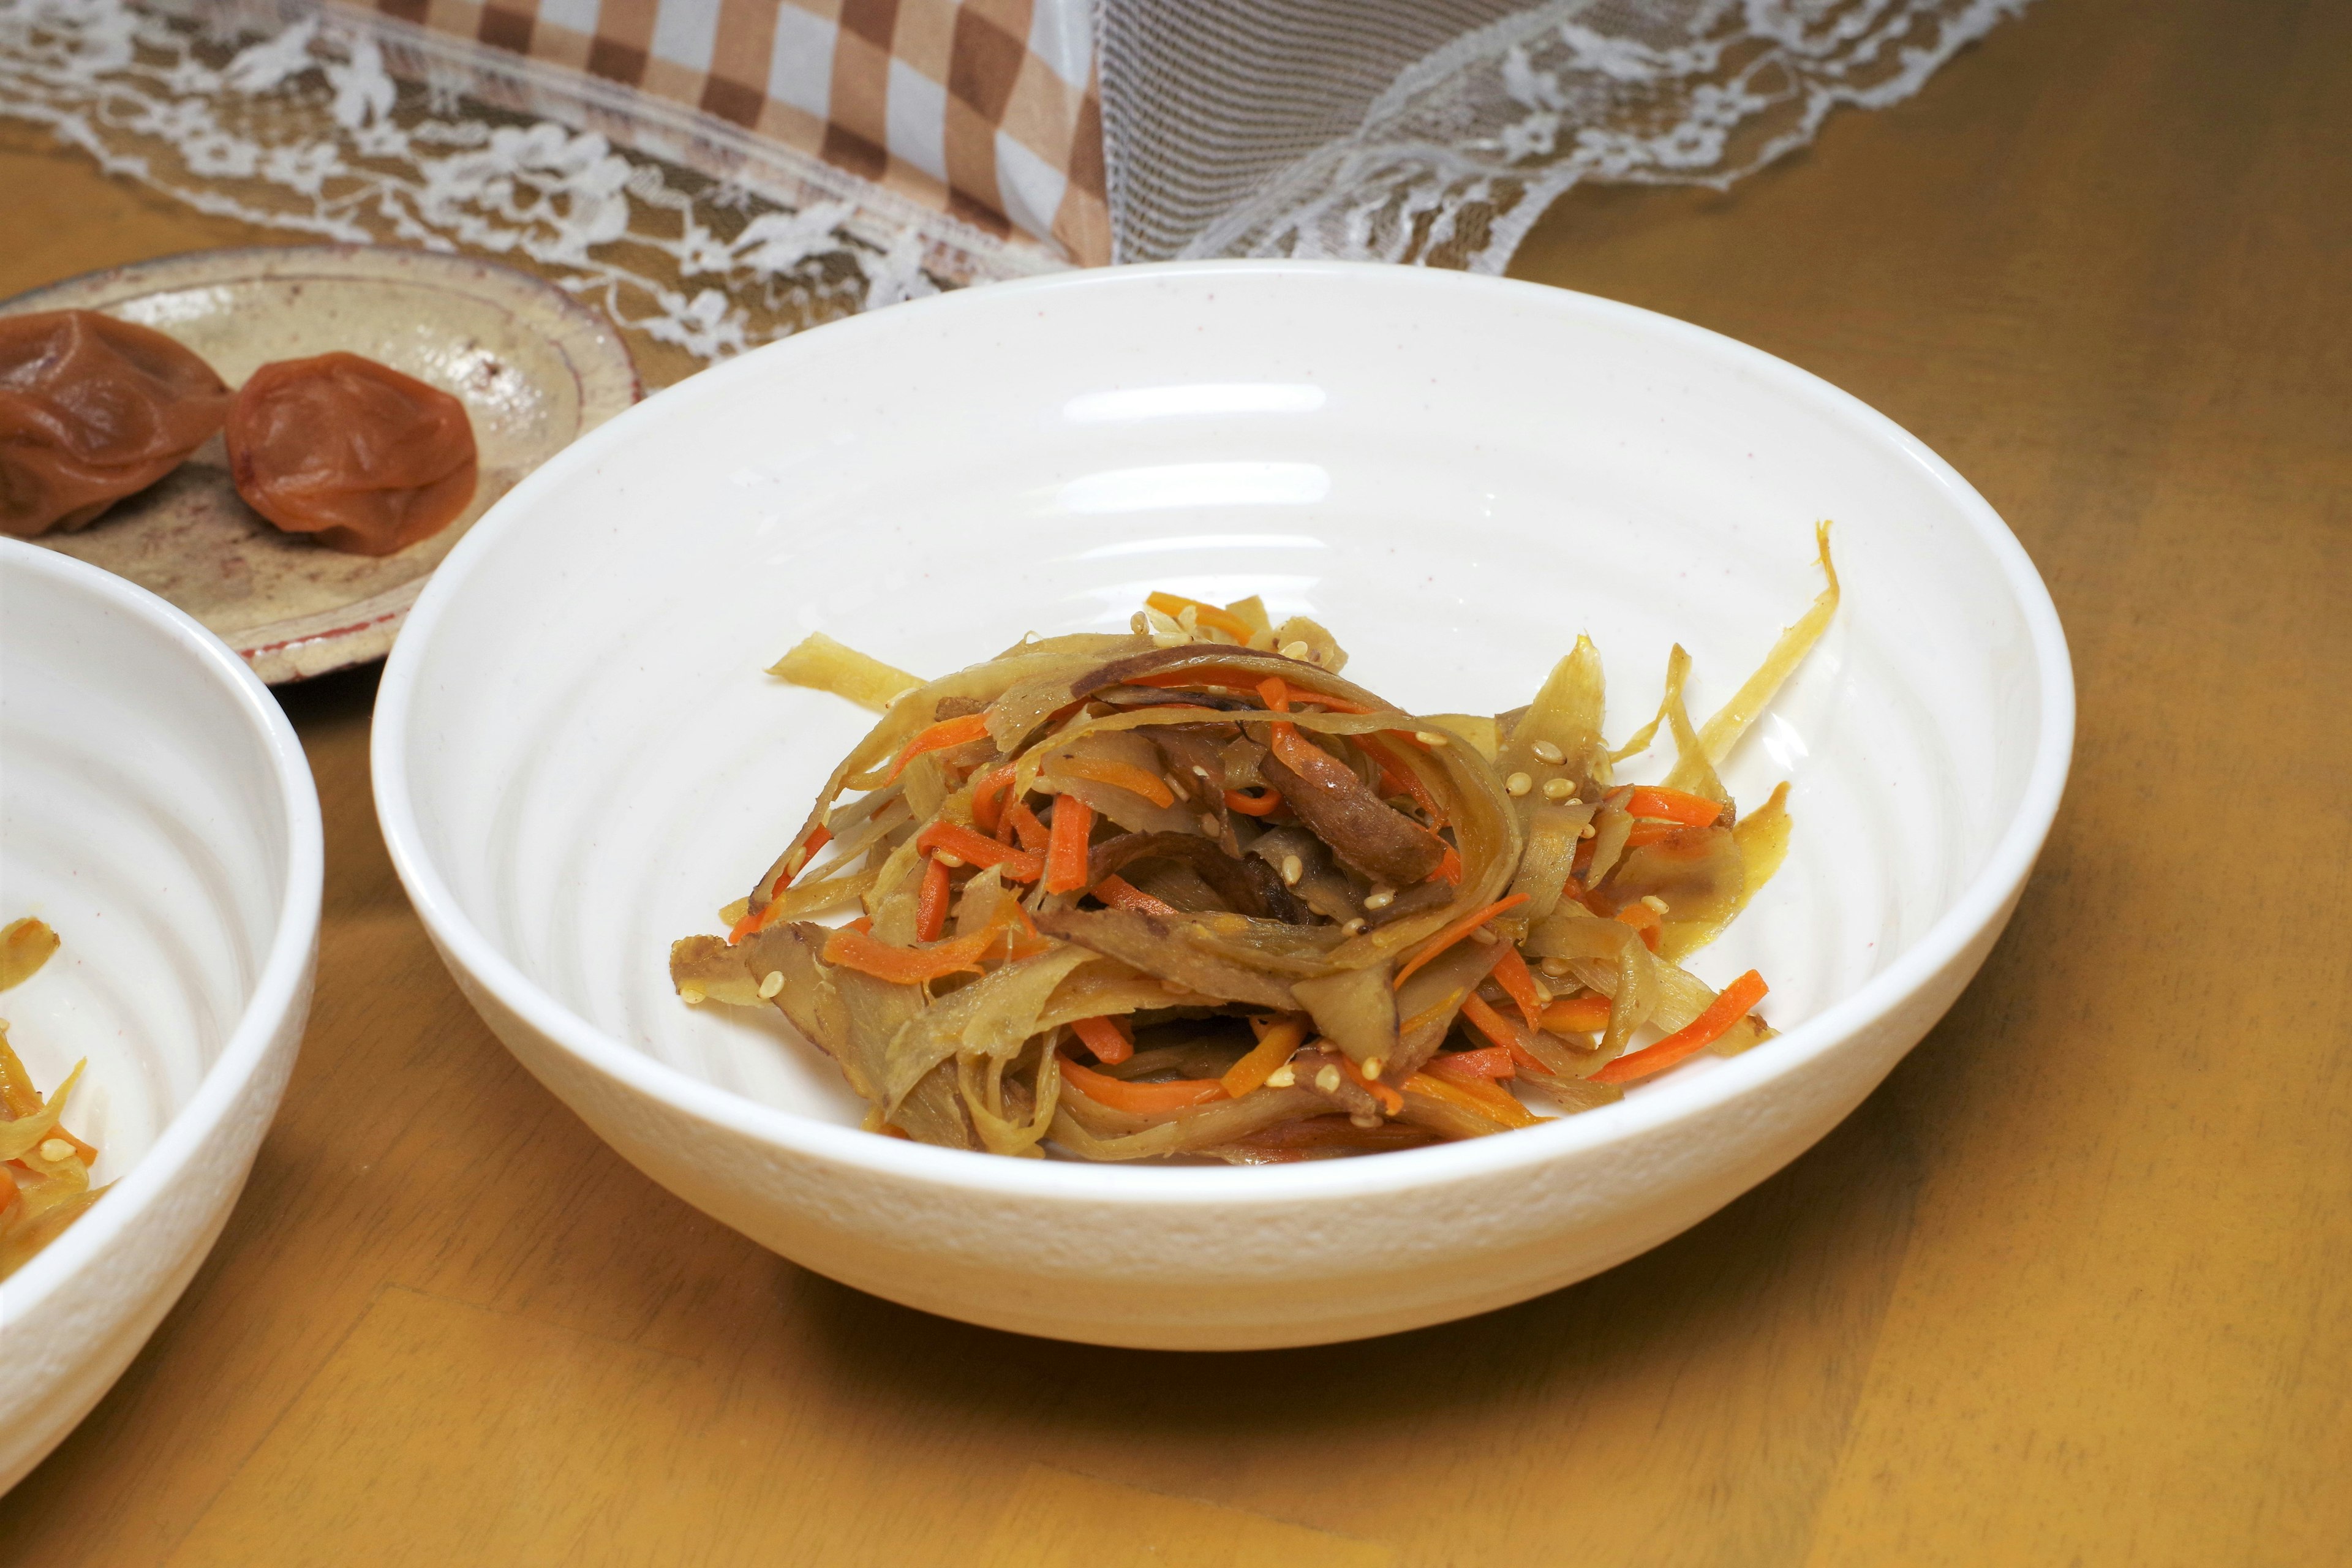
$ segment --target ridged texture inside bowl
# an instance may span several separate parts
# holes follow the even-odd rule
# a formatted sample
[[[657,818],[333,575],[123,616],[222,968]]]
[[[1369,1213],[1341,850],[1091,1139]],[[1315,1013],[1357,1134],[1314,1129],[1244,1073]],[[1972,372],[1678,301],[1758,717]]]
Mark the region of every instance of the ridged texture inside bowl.
[[[759,673],[799,637],[817,629],[924,675],[973,662],[1022,635],[1119,627],[1152,587],[1222,601],[1250,593],[1325,621],[1355,654],[1349,676],[1421,711],[1493,711],[1522,703],[1581,630],[1596,637],[1612,676],[1611,731],[1622,736],[1649,716],[1673,642],[1693,650],[1701,715],[1730,692],[1819,590],[1811,523],[1832,518],[1847,608],[1727,772],[1744,805],[1791,777],[1796,837],[1781,876],[1696,969],[1719,980],[1754,964],[1774,986],[1767,1014],[1786,1029],[1864,990],[1956,906],[2021,811],[2044,744],[2046,658],[1989,512],[1964,486],[1851,401],[1725,342],[1595,300],[1497,284],[1429,289],[1371,271],[1255,271],[1078,280],[820,333],[667,393],[520,490],[446,594],[415,662],[401,743],[420,851],[491,947],[563,1007],[657,1061],[761,1104],[848,1125],[858,1109],[830,1067],[769,1018],[678,1005],[662,970],[670,938],[706,930],[770,860],[866,716]],[[1632,1097],[1634,1105],[1738,1065],[1706,1059]]]

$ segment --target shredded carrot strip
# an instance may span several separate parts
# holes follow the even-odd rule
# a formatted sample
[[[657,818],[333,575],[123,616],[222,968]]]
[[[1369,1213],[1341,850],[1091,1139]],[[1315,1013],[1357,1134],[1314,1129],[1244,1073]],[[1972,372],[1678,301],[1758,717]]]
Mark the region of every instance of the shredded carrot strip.
[[[980,826],[992,834],[998,830],[1002,820],[1001,807],[995,797],[1005,791],[1013,782],[1017,764],[1009,761],[981,773],[971,783],[971,806],[974,817]]]
[[[1071,1026],[1083,1044],[1105,1065],[1116,1065],[1128,1059],[1134,1053],[1133,1042],[1117,1019],[1107,1015],[1074,1020]]]
[[[1402,1095],[1388,1084],[1366,1078],[1355,1063],[1344,1054],[1335,1054],[1329,1058],[1345,1077],[1368,1091],[1385,1112],[1392,1116],[1402,1111],[1403,1105]]]
[[[1283,678],[1276,676],[1265,679],[1255,685],[1269,711],[1290,712],[1288,684]]]
[[[1449,818],[1413,770],[1387,749],[1385,737],[1362,735],[1355,737],[1357,743],[1369,752],[1380,765],[1385,783],[1394,782],[1395,787],[1388,793],[1409,795],[1430,818],[1433,826],[1443,826]]]
[[[916,933],[918,941],[928,942],[937,941],[943,931],[949,910],[950,889],[949,869],[936,856],[927,857],[917,903]]]
[[[1475,1050],[1441,1052],[1425,1063],[1422,1071],[1458,1082],[1483,1081],[1512,1078],[1517,1071],[1517,1061],[1507,1048],[1497,1046]]]
[[[1615,1084],[1636,1080],[1673,1067],[1715,1042],[1754,1008],[1769,990],[1758,973],[1752,969],[1727,984],[1710,1005],[1684,1028],[1649,1047],[1610,1062],[1593,1075],[1595,1081]]]
[[[1466,915],[1439,931],[1400,968],[1394,984],[1400,989],[1412,973],[1483,924],[1528,900],[1527,894],[1514,894]]]
[[[1640,935],[1645,946],[1654,952],[1660,946],[1662,921],[1658,914],[1645,904],[1636,901],[1619,910],[1613,917],[1618,922],[1634,929]]]
[[[1024,850],[1035,854],[1045,850],[1049,841],[1048,830],[1025,802],[1014,801],[1006,808],[1005,820],[1018,838]]]
[[[985,712],[960,716],[935,723],[919,733],[898,755],[883,781],[885,784],[894,781],[916,756],[987,737]]]
[[[1227,1098],[1225,1091],[1218,1079],[1189,1079],[1158,1083],[1128,1082],[1098,1073],[1077,1064],[1064,1053],[1061,1070],[1072,1087],[1086,1097],[1109,1108],[1141,1116],[1167,1114]]]
[[[1166,592],[1155,592],[1146,596],[1145,605],[1172,618],[1180,618],[1182,611],[1189,608],[1195,612],[1195,624],[1225,632],[1241,644],[1248,645],[1255,630],[1239,616],[1216,606]]]
[[[1417,1073],[1406,1081],[1406,1089],[1466,1110],[1515,1129],[1536,1125],[1539,1121],[1507,1091],[1490,1085],[1476,1086],[1438,1079],[1424,1071]]]
[[[1454,886],[1460,886],[1463,875],[1463,868],[1458,852],[1449,844],[1444,849],[1438,868],[1428,879],[1441,879]]]
[[[1625,846],[1628,849],[1642,847],[1675,838],[1686,830],[1684,825],[1673,822],[1645,819],[1636,819],[1629,829]]]
[[[1665,819],[1685,826],[1702,827],[1712,825],[1722,813],[1720,803],[1684,791],[1652,786],[1634,788],[1625,806],[1629,814],[1638,818]]]
[[[1054,764],[1054,772],[1111,785],[1143,796],[1161,807],[1172,806],[1175,795],[1161,777],[1137,764],[1112,759],[1074,756],[1058,759]]]
[[[979,972],[979,961],[994,941],[993,934],[978,933],[930,947],[903,948],[882,942],[868,932],[845,926],[833,931],[821,953],[824,962],[898,984],[916,984],[961,971]]]
[[[1297,1019],[1286,1018],[1276,1021],[1261,1036],[1255,1047],[1229,1068],[1220,1081],[1227,1096],[1237,1100],[1263,1086],[1266,1079],[1294,1054],[1306,1037],[1306,1025]]]
[[[1549,1077],[1553,1069],[1527,1049],[1510,1021],[1496,1011],[1480,997],[1474,994],[1465,999],[1462,1009],[1463,1017],[1509,1054],[1517,1067]]]
[[[1590,994],[1553,1002],[1543,1011],[1540,1026],[1547,1031],[1559,1034],[1597,1032],[1606,1027],[1611,1010],[1610,998],[1596,994]]]
[[[1075,796],[1066,794],[1056,797],[1046,851],[1045,884],[1045,891],[1056,893],[1076,891],[1086,887],[1088,844],[1095,819],[1094,809]]]
[[[1223,800],[1229,809],[1249,816],[1262,817],[1270,815],[1283,805],[1282,795],[1269,787],[1265,787],[1262,795],[1254,796],[1236,791],[1223,791]]]
[[[1540,1028],[1541,998],[1532,974],[1517,947],[1507,947],[1491,974],[1517,1007],[1530,1029]]]
[[[870,933],[872,926],[871,916],[859,916],[845,923],[844,929],[864,933]]]
[[[934,820],[917,836],[917,849],[927,854],[944,850],[976,867],[996,867],[1007,880],[1035,881],[1044,872],[1043,860],[1033,851],[1015,850],[959,824]]]
[[[1181,912],[1170,905],[1138,889],[1115,874],[1105,877],[1092,890],[1094,896],[1107,906],[1156,914],[1171,915]]]
[[[756,915],[748,910],[730,931],[728,940],[730,945],[739,944],[744,938],[763,929],[772,916],[777,899],[832,838],[829,828],[821,826],[812,831],[805,843],[797,864],[791,866],[771,891],[767,907]]]

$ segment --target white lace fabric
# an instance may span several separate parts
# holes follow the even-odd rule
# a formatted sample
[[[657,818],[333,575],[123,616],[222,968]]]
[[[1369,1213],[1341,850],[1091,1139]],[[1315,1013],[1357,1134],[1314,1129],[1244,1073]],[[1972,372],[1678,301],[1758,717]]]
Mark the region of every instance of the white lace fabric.
[[[662,342],[715,359],[863,308],[1062,266],[1042,244],[1004,240],[716,118],[612,83],[369,13],[282,0],[0,0],[0,114],[37,123],[123,174],[211,213],[333,239],[461,249],[523,263]],[[1541,211],[1580,181],[1727,184],[1811,138],[1833,110],[1895,103],[2026,0],[1559,0],[1521,10],[1510,0],[1095,0],[1114,257],[1277,256],[1382,260],[1499,272]]]
[[[335,240],[468,251],[520,264],[604,307],[617,321],[708,360],[722,357],[827,320],[945,288],[1050,269],[1060,264],[1036,245],[1004,241],[719,121],[599,81],[365,14],[294,5],[205,3],[176,11],[110,0],[0,0],[0,113],[41,124],[101,163],[208,213]]]

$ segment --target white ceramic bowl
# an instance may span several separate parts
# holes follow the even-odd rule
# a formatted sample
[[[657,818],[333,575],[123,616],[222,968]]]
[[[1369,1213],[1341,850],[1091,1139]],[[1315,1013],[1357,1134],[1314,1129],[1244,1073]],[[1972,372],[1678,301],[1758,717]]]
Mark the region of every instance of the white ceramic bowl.
[[[2060,625],[2029,560],[1984,500],[1933,454],[1854,399],[1767,355],[1670,319],[1557,289],[1419,269],[1245,262],[1095,271],[977,289],[830,325],[712,370],[614,419],[526,480],[453,553],[416,607],[380,691],[373,756],[379,813],[402,879],[461,985],[516,1056],[628,1159],[684,1198],[812,1269],[921,1309],[1025,1332],[1146,1347],[1265,1347],[1377,1334],[1507,1304],[1601,1270],[1695,1223],[1795,1157],[1855,1105],[1955,999],[2004,923],[2055,811],[2071,749],[2072,687]],[[1597,637],[1614,682],[1613,731],[1647,716],[1673,640],[1693,648],[1702,712],[1728,693],[1817,591],[1812,521],[1835,517],[1847,608],[1729,771],[1743,800],[1792,774],[1797,830],[1787,868],[1698,969],[1718,979],[1759,965],[1784,1037],[1737,1059],[1701,1059],[1598,1111],[1531,1131],[1407,1153],[1274,1168],[1138,1168],[1006,1160],[865,1135],[834,1068],[772,1019],[677,1002],[664,974],[668,940],[704,930],[769,860],[866,716],[760,674],[793,641],[818,627],[906,668],[935,674],[982,658],[1024,632],[1119,627],[1150,587],[1312,612],[1355,653],[1349,676],[1414,710],[1492,711],[1522,703],[1580,629]]]
[[[68,1126],[101,1148],[95,1178],[111,1188],[76,1225],[0,1286],[0,1491],[14,1484],[68,1434],[118,1377],[188,1283],[226,1220],[286,1084],[309,1009],[320,902],[322,836],[313,783],[298,740],[269,692],[217,637],[152,594],[90,565],[12,540],[0,540],[0,920],[37,914],[58,930],[64,945],[31,980],[0,996],[14,1044],[46,1092],[81,1058],[89,1064],[68,1107]]]

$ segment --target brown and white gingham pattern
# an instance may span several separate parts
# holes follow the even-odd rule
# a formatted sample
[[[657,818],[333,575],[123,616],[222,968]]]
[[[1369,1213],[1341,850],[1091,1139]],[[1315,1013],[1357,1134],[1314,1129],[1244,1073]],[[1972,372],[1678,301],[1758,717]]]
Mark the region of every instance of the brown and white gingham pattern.
[[[383,13],[604,78],[691,106],[822,157],[851,172],[1000,234],[1010,226],[1052,242],[1082,266],[1108,261],[1110,247],[1099,100],[1087,0],[373,0]]]

